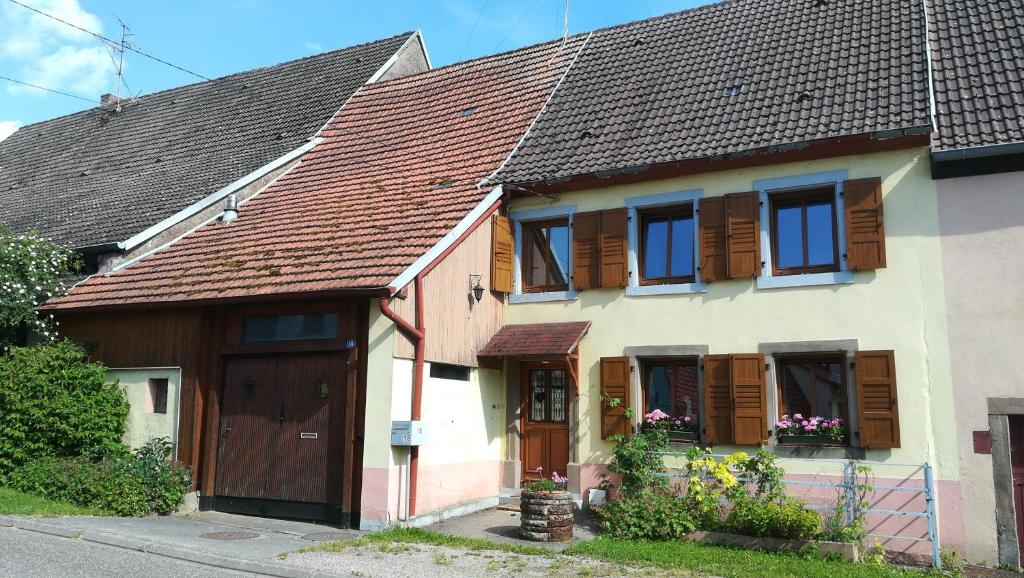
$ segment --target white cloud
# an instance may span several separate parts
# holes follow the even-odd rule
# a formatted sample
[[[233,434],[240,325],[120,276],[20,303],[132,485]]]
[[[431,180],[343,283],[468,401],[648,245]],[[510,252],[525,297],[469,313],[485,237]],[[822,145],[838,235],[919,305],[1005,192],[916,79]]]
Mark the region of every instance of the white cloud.
[[[89,95],[96,95],[113,82],[113,67],[110,57],[101,41],[86,33],[12,3],[4,2],[0,7],[0,29],[5,31],[0,37],[0,62],[20,68],[19,79],[46,87]],[[88,30],[102,34],[102,22],[97,16],[84,10],[76,0],[32,0],[25,2],[41,11]],[[20,85],[7,84],[7,91],[13,94],[46,94],[41,91]]]
[[[8,120],[4,121],[0,121],[0,141],[2,141],[12,134],[20,127],[22,123],[16,120]]]

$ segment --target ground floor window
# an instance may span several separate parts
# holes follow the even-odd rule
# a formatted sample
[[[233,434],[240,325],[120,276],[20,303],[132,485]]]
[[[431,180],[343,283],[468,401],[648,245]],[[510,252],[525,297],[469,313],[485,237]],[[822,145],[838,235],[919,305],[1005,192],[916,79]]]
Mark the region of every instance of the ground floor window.
[[[694,421],[698,421],[699,411],[699,394],[697,364],[697,359],[651,359],[642,361],[643,379],[646,413],[658,410],[674,418],[689,418]]]
[[[802,427],[805,434],[817,433],[822,425],[839,422],[848,433],[849,413],[849,403],[844,354],[830,355],[784,356],[776,359],[778,412],[785,422],[787,417],[794,427]],[[813,426],[810,431],[805,429],[809,426]]]

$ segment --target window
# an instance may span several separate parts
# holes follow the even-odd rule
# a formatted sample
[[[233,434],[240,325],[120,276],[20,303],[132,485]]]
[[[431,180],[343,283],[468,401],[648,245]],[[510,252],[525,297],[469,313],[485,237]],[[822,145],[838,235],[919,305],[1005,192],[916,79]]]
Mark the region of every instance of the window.
[[[159,414],[167,414],[168,379],[164,378],[150,378],[148,381],[150,400],[152,409],[150,413]]]
[[[838,238],[834,187],[770,195],[771,209],[772,266],[774,275],[784,275],[839,271]]]
[[[316,314],[302,314],[246,317],[243,322],[243,341],[251,343],[265,342],[311,340],[334,339],[337,335],[337,313],[318,313]]]
[[[844,354],[832,355],[790,356],[780,357],[777,362],[777,386],[779,405],[779,415],[793,416],[798,413],[805,418],[816,416],[828,419],[841,418],[844,424],[849,424],[848,397]]]
[[[699,398],[697,364],[695,359],[659,359],[655,360],[644,360],[642,364],[646,413],[657,409],[673,417],[690,417],[696,421],[699,414]]]
[[[551,220],[522,223],[523,243],[522,276],[524,288],[522,292],[540,292],[563,291],[568,289],[568,268],[570,244],[568,217]]]
[[[431,363],[429,373],[431,378],[466,381],[470,381],[470,367],[440,363]]]
[[[563,423],[567,421],[567,398],[566,394],[567,378],[567,372],[563,369],[530,369],[529,379],[528,418],[531,423]]]
[[[693,207],[689,205],[640,213],[641,221],[641,238],[640,285],[689,283],[694,281],[694,230]]]

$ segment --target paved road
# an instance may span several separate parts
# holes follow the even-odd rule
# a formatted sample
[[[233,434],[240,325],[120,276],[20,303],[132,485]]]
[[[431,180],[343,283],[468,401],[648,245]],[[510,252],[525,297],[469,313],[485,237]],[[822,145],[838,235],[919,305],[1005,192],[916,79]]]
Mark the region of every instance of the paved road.
[[[190,578],[236,577],[249,575],[155,555],[78,540],[0,526],[0,576],[16,576],[20,578],[49,577],[142,577],[151,576],[165,578],[183,577]]]

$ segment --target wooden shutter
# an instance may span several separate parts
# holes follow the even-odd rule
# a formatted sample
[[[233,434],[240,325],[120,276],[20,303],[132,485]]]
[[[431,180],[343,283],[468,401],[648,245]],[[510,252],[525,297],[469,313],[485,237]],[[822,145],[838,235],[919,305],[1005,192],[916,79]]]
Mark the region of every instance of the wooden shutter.
[[[730,384],[730,355],[707,355],[704,359],[704,425],[706,432],[705,441],[710,444],[730,444],[733,440],[733,429],[732,400]]]
[[[628,214],[625,208],[601,211],[600,242],[600,286],[606,288],[625,287],[627,283],[628,271],[627,259],[628,233]]]
[[[845,206],[846,251],[848,268],[852,270],[868,270],[886,267],[881,178],[876,177],[844,181],[843,193]]]
[[[760,238],[760,228],[759,224],[760,210],[759,198],[757,192],[747,192],[725,195],[728,251],[728,275],[730,279],[757,277],[761,271]]]
[[[699,204],[699,223],[700,257],[699,268],[701,280],[707,282],[722,280],[728,278],[727,257],[726,210],[724,198],[700,199]]]
[[[630,366],[629,357],[602,357],[600,371],[601,377],[601,439],[607,439],[614,435],[628,435],[632,433],[631,421],[627,414],[627,409],[631,407]],[[611,399],[618,399],[619,403],[613,406]]]
[[[768,431],[766,412],[767,408],[764,363],[764,354],[735,354],[730,357],[730,387],[733,403],[733,429],[734,443],[741,445],[757,445],[766,440]]]
[[[506,217],[495,214],[492,219],[492,249],[491,272],[491,290],[510,293],[513,287],[513,263],[514,243],[510,220]]]
[[[601,220],[600,212],[587,212],[574,214],[573,221],[572,243],[573,249],[573,286],[578,290],[600,287],[600,242]]]
[[[900,448],[900,436],[894,354],[890,349],[884,351],[860,351],[855,353],[856,393],[861,446],[867,448]]]

